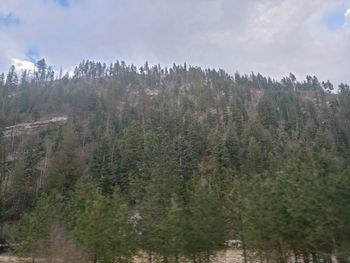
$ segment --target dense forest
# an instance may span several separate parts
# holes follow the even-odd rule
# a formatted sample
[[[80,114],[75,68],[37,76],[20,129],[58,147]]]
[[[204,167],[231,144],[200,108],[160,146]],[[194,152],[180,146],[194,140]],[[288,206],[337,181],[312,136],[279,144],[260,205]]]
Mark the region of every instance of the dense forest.
[[[231,76],[222,70],[204,69],[184,64],[166,68],[146,64],[139,68],[122,62],[108,64],[86,60],[81,62],[71,74],[56,73],[43,60],[39,60],[34,71],[17,72],[14,66],[5,74],[0,75],[0,160],[1,190],[0,206],[1,242],[14,244],[16,254],[40,258],[62,258],[64,262],[131,262],[134,255],[141,252],[148,255],[149,262],[184,262],[184,257],[195,263],[210,261],[217,251],[226,248],[229,240],[239,240],[245,261],[327,263],[334,261],[350,262],[350,86],[342,83],[336,88],[328,81],[320,81],[314,76],[307,76],[304,81],[298,81],[292,73],[279,81],[256,74]],[[63,122],[47,121],[60,117]]]

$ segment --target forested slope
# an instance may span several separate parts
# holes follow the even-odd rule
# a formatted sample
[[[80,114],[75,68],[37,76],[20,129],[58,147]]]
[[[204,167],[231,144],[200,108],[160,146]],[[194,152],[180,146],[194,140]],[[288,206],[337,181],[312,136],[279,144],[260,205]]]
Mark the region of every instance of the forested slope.
[[[4,242],[17,243],[17,252],[35,257],[63,257],[65,262],[77,262],[85,260],[108,262],[127,262],[140,250],[157,256],[161,262],[181,262],[181,258],[186,257],[196,262],[206,262],[217,251],[224,248],[227,240],[241,240],[245,256],[253,255],[260,260],[284,262],[291,258],[308,262],[330,261],[332,256],[343,262],[347,262],[350,255],[350,89],[347,84],[341,84],[337,93],[332,92],[333,86],[329,81],[321,82],[315,77],[307,76],[305,81],[297,81],[293,74],[278,81],[255,74],[230,76],[222,70],[203,69],[184,65],[167,68],[145,65],[140,68],[120,62],[108,65],[91,61],[84,61],[77,66],[72,77],[57,75],[41,59],[34,74],[26,72],[19,75],[13,66],[7,74],[0,77],[0,127],[2,131],[1,146],[1,235]],[[39,123],[16,130],[9,126],[32,122]]]

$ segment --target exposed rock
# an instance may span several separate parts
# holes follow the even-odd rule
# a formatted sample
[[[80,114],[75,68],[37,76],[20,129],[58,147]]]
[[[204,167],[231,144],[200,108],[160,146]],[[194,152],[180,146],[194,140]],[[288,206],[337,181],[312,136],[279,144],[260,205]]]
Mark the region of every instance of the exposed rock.
[[[18,124],[11,126],[6,127],[4,131],[4,138],[9,137],[21,135],[21,134],[29,132],[34,129],[42,127],[50,124],[57,123],[64,123],[68,120],[68,116],[59,116],[61,117],[56,117],[52,118],[49,120],[45,120],[28,123],[24,123]]]

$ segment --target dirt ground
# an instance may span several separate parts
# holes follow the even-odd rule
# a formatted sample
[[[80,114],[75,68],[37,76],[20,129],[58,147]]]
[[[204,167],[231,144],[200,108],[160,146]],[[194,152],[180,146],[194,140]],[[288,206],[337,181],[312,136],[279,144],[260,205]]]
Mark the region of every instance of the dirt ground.
[[[243,260],[242,251],[238,249],[226,249],[228,250],[218,252],[216,256],[214,257],[213,258],[211,262],[214,263],[243,263]],[[134,261],[134,263],[149,263],[149,261],[148,257],[144,256],[146,257],[136,257]],[[189,263],[192,261],[185,261],[183,262]]]
[[[243,262],[242,251],[241,251],[237,249],[227,249],[229,250],[219,252],[216,257],[212,262],[215,263],[241,263]],[[20,258],[15,256],[7,255],[0,255],[0,263],[6,263],[13,262],[11,263],[27,262],[25,263],[31,262],[31,259],[27,258]],[[137,258],[136,260],[135,258],[135,263],[148,263],[148,259],[144,258]],[[37,259],[36,262],[45,262],[45,260],[41,259]]]
[[[217,263],[241,263],[244,261],[243,258],[242,251],[240,250],[234,249],[231,249],[227,250],[218,254],[218,258],[216,262]]]

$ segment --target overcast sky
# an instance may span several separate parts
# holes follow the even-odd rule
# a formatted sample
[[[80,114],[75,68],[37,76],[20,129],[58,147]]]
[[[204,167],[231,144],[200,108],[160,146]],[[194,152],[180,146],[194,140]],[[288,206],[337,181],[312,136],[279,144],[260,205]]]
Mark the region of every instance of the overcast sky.
[[[30,63],[44,57],[50,65],[68,70],[84,59],[91,59],[109,62],[119,59],[140,66],[147,60],[150,64],[158,63],[165,65],[186,62],[191,65],[221,68],[232,74],[237,71],[241,73],[259,72],[277,79],[292,72],[302,79],[307,75],[317,75],[321,81],[329,79],[335,83],[346,82],[350,83],[350,0],[0,0],[0,71],[7,71],[11,64],[16,63],[18,67],[30,67]]]

